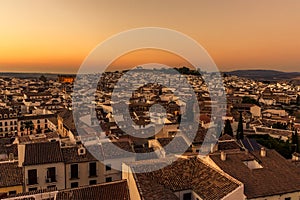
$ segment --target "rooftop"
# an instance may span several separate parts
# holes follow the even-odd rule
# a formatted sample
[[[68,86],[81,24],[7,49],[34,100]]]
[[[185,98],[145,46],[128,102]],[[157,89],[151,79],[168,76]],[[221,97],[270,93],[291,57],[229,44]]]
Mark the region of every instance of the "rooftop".
[[[145,199],[167,199],[173,200],[179,198],[173,193],[175,192],[187,190],[191,190],[201,197],[203,199],[221,199],[231,192],[238,188],[242,184],[237,181],[219,172],[202,162],[199,158],[194,157],[189,159],[181,158],[173,162],[167,159],[161,160],[151,160],[134,162],[129,164],[133,172],[137,170],[141,171],[143,170],[150,171],[154,167],[167,164],[167,166],[159,170],[145,173],[136,173],[135,177],[141,197]]]
[[[300,176],[298,172],[297,167],[285,159],[281,156],[274,150],[267,150],[267,153],[265,157],[261,157],[259,151],[252,151],[252,153],[245,151],[231,152],[226,154],[226,160],[222,161],[218,152],[209,156],[222,170],[235,178],[245,184],[245,195],[249,198],[255,198],[282,194],[291,192],[300,191]],[[252,161],[257,161],[262,168],[250,169],[246,164],[245,166],[245,161]]]

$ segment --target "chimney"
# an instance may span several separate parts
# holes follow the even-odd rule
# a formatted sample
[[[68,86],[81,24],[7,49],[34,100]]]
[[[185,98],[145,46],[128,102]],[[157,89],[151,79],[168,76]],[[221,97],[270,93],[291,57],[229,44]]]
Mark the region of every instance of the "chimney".
[[[260,151],[260,156],[262,157],[266,157],[266,150],[263,146]]]
[[[18,144],[18,166],[21,167],[23,166],[23,163],[25,159],[25,144]]]
[[[222,161],[226,161],[226,153],[223,151],[221,151],[221,159]]]
[[[9,153],[9,161],[13,161],[14,159],[14,154],[13,153]]]
[[[210,151],[212,153],[218,151],[218,144],[213,145],[215,144],[211,144]]]
[[[300,159],[300,157],[299,159],[300,155],[297,153],[293,153],[292,156],[292,161],[299,161]]]

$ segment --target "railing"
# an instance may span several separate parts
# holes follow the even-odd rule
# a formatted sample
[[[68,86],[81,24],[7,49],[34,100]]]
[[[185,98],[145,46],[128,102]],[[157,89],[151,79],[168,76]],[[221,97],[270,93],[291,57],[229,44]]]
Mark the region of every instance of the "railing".
[[[79,172],[79,169],[77,175],[75,172],[72,177],[72,173],[70,171],[69,174],[69,178],[72,179],[79,179],[80,170]]]
[[[97,177],[98,175],[97,176],[97,171],[89,171],[89,177]]]
[[[28,179],[27,177],[26,182],[26,184],[29,185],[34,185],[38,184],[38,177],[35,179]]]

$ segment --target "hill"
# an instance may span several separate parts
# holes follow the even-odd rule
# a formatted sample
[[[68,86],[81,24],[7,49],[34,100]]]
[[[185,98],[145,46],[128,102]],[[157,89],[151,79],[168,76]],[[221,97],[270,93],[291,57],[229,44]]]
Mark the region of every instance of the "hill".
[[[248,78],[256,80],[267,81],[289,80],[298,79],[300,78],[300,72],[286,72],[271,70],[234,70],[236,71],[225,72],[223,73],[230,75],[234,75],[236,76]]]

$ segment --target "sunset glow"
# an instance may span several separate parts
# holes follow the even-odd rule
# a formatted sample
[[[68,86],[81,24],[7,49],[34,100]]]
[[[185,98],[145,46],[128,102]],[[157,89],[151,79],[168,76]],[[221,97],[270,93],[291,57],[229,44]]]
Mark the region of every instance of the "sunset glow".
[[[0,71],[21,71],[75,73],[85,58],[98,44],[115,34],[133,28],[153,26],[173,29],[189,36],[194,39],[206,49],[221,70],[225,71],[239,69],[273,69],[285,71],[300,71],[299,53],[300,49],[300,30],[299,26],[300,18],[300,1],[291,0],[243,1],[232,0],[226,1],[209,1],[195,0],[187,2],[177,0],[153,1],[98,1],[94,0],[90,2],[65,0],[61,1],[43,1],[33,0],[25,1],[5,0],[0,2]],[[176,66],[184,65],[184,61],[175,56],[163,52],[147,50],[124,56],[113,64],[123,68],[146,62],[160,62]]]

